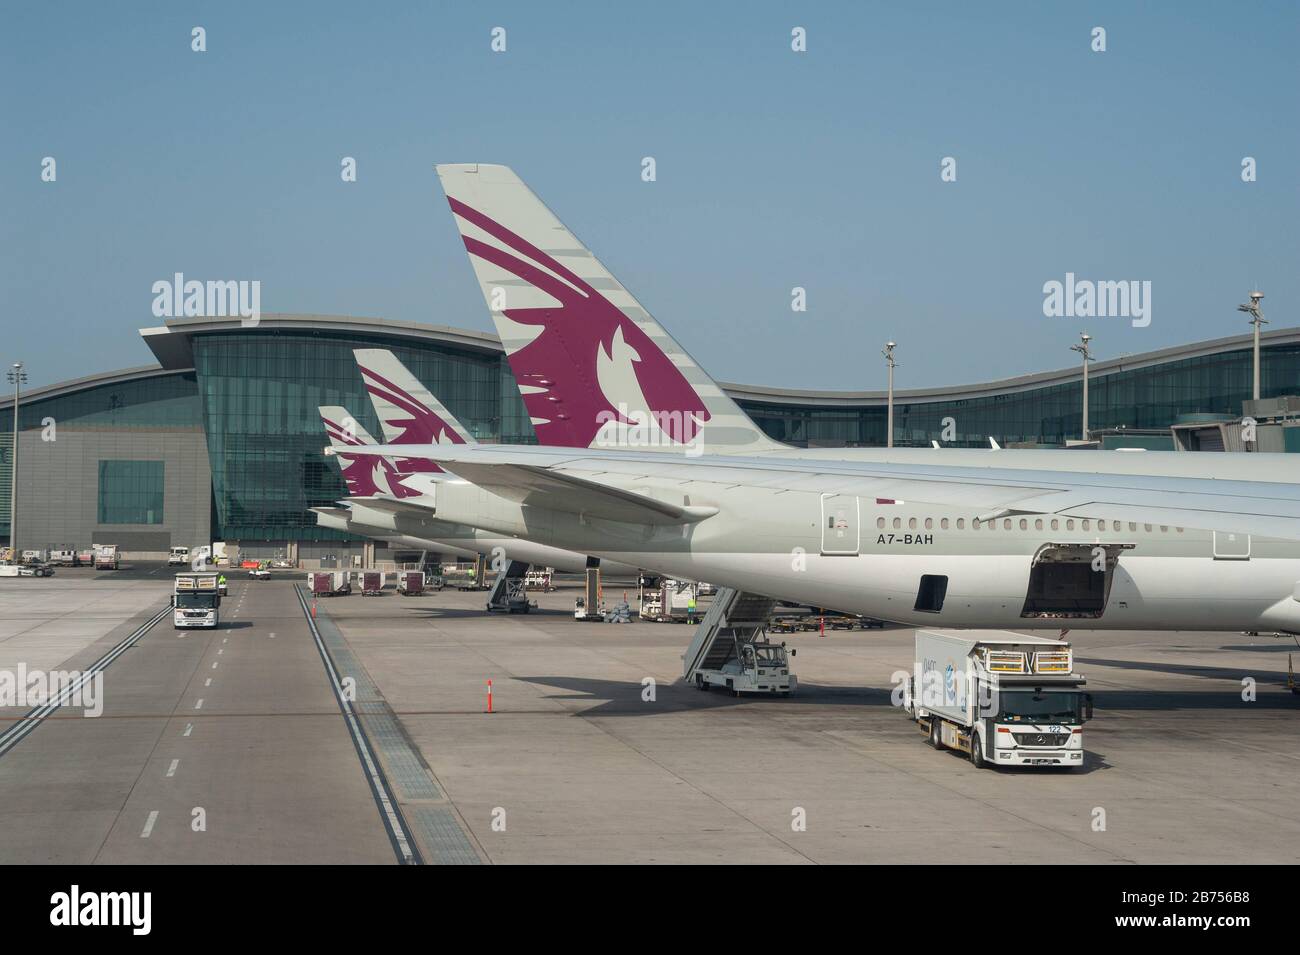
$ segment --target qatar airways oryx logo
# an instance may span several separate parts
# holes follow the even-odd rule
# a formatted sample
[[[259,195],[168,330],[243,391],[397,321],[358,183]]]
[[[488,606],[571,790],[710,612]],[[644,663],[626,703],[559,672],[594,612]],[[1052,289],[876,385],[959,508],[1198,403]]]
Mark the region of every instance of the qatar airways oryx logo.
[[[36,708],[51,705],[81,708],[85,717],[92,718],[99,717],[103,711],[103,673],[101,669],[90,673],[82,671],[45,671],[27,668],[26,663],[20,663],[15,670],[0,670],[0,708],[9,707]]]
[[[58,927],[99,926],[128,926],[136,936],[148,935],[151,930],[151,893],[147,891],[98,892],[84,891],[74,883],[68,892],[58,892],[51,895],[50,925]]]
[[[160,280],[153,283],[152,291],[155,296],[152,307],[154,317],[165,318],[194,317],[239,317],[243,327],[255,327],[260,321],[260,280],[186,280],[183,273],[175,273],[172,280]]]
[[[658,430],[662,440],[675,446],[689,444],[711,416],[700,396],[675,364],[645,330],[589,283],[554,257],[481,212],[450,196],[451,211],[462,221],[462,240],[470,255],[514,276],[549,299],[548,303],[514,308],[507,302],[491,302],[498,324],[509,324],[512,334],[502,334],[504,339],[528,339],[508,355],[540,444],[570,447],[592,447],[602,430],[611,425]],[[629,418],[625,409],[645,409]]]
[[[1148,327],[1151,322],[1151,280],[1094,281],[1076,279],[1074,272],[1066,272],[1065,281],[1050,280],[1044,284],[1042,290],[1044,295],[1043,312],[1046,317],[1079,317],[1084,318],[1104,317],[1130,318],[1132,327]]]

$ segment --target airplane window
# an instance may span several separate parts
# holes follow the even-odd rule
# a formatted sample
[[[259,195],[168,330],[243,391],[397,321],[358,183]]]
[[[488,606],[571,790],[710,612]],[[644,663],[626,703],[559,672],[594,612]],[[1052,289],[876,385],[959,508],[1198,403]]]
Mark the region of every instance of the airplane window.
[[[894,529],[899,529],[901,526],[901,519],[896,516],[893,520],[892,525]]]
[[[1168,531],[1168,526],[1166,525],[1161,525],[1159,530],[1163,533],[1167,533]]]
[[[1128,524],[1130,532],[1135,532],[1137,529],[1137,524],[1134,522],[1130,522]],[[1150,530],[1150,525],[1146,525],[1147,530]]]
[[[884,517],[878,517],[876,524],[877,528],[882,529],[886,526],[886,522]]]
[[[949,528],[949,518],[942,518],[940,524],[941,529],[945,529],[945,530]]]
[[[1020,530],[1028,530],[1028,523],[1027,519],[1022,518],[1019,522],[1019,526]]]
[[[909,519],[908,524],[909,529],[916,529],[917,525],[917,519],[914,517]]]
[[[1072,519],[1067,520],[1067,530],[1073,531],[1075,528],[1075,521]]]
[[[1081,522],[1082,530],[1087,531],[1091,529],[1090,525],[1090,521],[1085,519]]]
[[[1151,524],[1144,524],[1144,532],[1150,533],[1153,529]]]
[[[1050,523],[1051,529],[1055,531],[1059,529],[1059,519],[1052,519]]]
[[[925,529],[931,529],[933,526],[933,521],[931,518],[927,517],[924,522]]]
[[[964,519],[958,518],[956,522],[957,529],[964,529],[965,523]]]
[[[1010,530],[1012,527],[1012,521],[1009,519],[1004,519],[1003,528],[1006,530]]]
[[[1036,530],[1042,530],[1044,525],[1042,519],[1036,519],[1034,525]]]
[[[1097,523],[1098,531],[1105,531],[1105,521],[1100,519]]]

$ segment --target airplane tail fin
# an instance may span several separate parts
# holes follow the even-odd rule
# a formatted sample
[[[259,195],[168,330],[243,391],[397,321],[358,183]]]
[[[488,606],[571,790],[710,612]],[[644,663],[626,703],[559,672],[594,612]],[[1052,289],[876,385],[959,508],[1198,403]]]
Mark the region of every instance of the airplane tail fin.
[[[507,166],[480,164],[439,165],[436,169],[541,444],[575,447],[626,447],[718,453],[748,453],[782,447],[762,432],[593,255]]]
[[[478,443],[447,408],[389,351],[382,349],[354,349],[354,356],[388,444],[474,444]],[[401,472],[437,472],[442,470],[430,460],[420,458],[394,460],[395,467]]]
[[[370,497],[387,494],[399,497],[409,497],[418,493],[404,486],[401,480],[405,474],[420,471],[441,472],[441,468],[432,462],[425,462],[427,467],[401,465],[418,465],[418,460],[402,462],[372,454],[349,454],[346,449],[373,444],[374,439],[362,425],[341,406],[322,406],[317,409],[332,447],[336,452],[349,497]]]
[[[375,455],[360,455],[343,453],[350,447],[369,444],[373,439],[365,429],[341,406],[322,406],[317,409],[331,446],[336,451],[349,497],[368,497],[387,492],[386,482],[382,488],[376,475],[382,468],[382,458]]]
[[[452,444],[475,444],[475,440],[454,416],[400,361],[391,351],[380,349],[354,349],[354,355],[372,403],[379,418],[387,443]]]

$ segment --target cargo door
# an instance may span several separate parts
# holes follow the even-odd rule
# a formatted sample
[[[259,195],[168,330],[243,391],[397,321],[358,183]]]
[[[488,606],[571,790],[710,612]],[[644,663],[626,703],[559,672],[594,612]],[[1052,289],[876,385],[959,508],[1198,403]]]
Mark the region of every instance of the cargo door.
[[[1115,568],[1123,552],[1134,547],[1133,543],[1090,544],[1086,543],[1049,543],[1041,546],[1032,559],[1027,593],[1021,614],[1022,618],[1094,619],[1103,616],[1108,600]]]
[[[1251,536],[1248,534],[1213,531],[1213,555],[1216,560],[1249,560],[1251,552]]]
[[[855,495],[823,494],[821,498],[821,554],[826,555],[857,555],[859,551],[859,500]]]

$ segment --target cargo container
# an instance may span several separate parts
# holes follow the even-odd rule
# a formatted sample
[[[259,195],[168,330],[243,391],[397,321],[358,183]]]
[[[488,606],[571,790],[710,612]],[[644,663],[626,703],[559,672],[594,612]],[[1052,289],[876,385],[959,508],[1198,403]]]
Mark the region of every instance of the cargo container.
[[[399,572],[396,585],[398,593],[404,596],[419,596],[424,594],[425,576],[422,571],[415,571],[407,570]]]
[[[382,571],[366,570],[361,572],[362,596],[382,596],[386,581],[386,576]]]
[[[313,596],[321,597],[351,594],[351,588],[350,573],[346,571],[318,571],[310,572],[307,576],[309,585]]]

